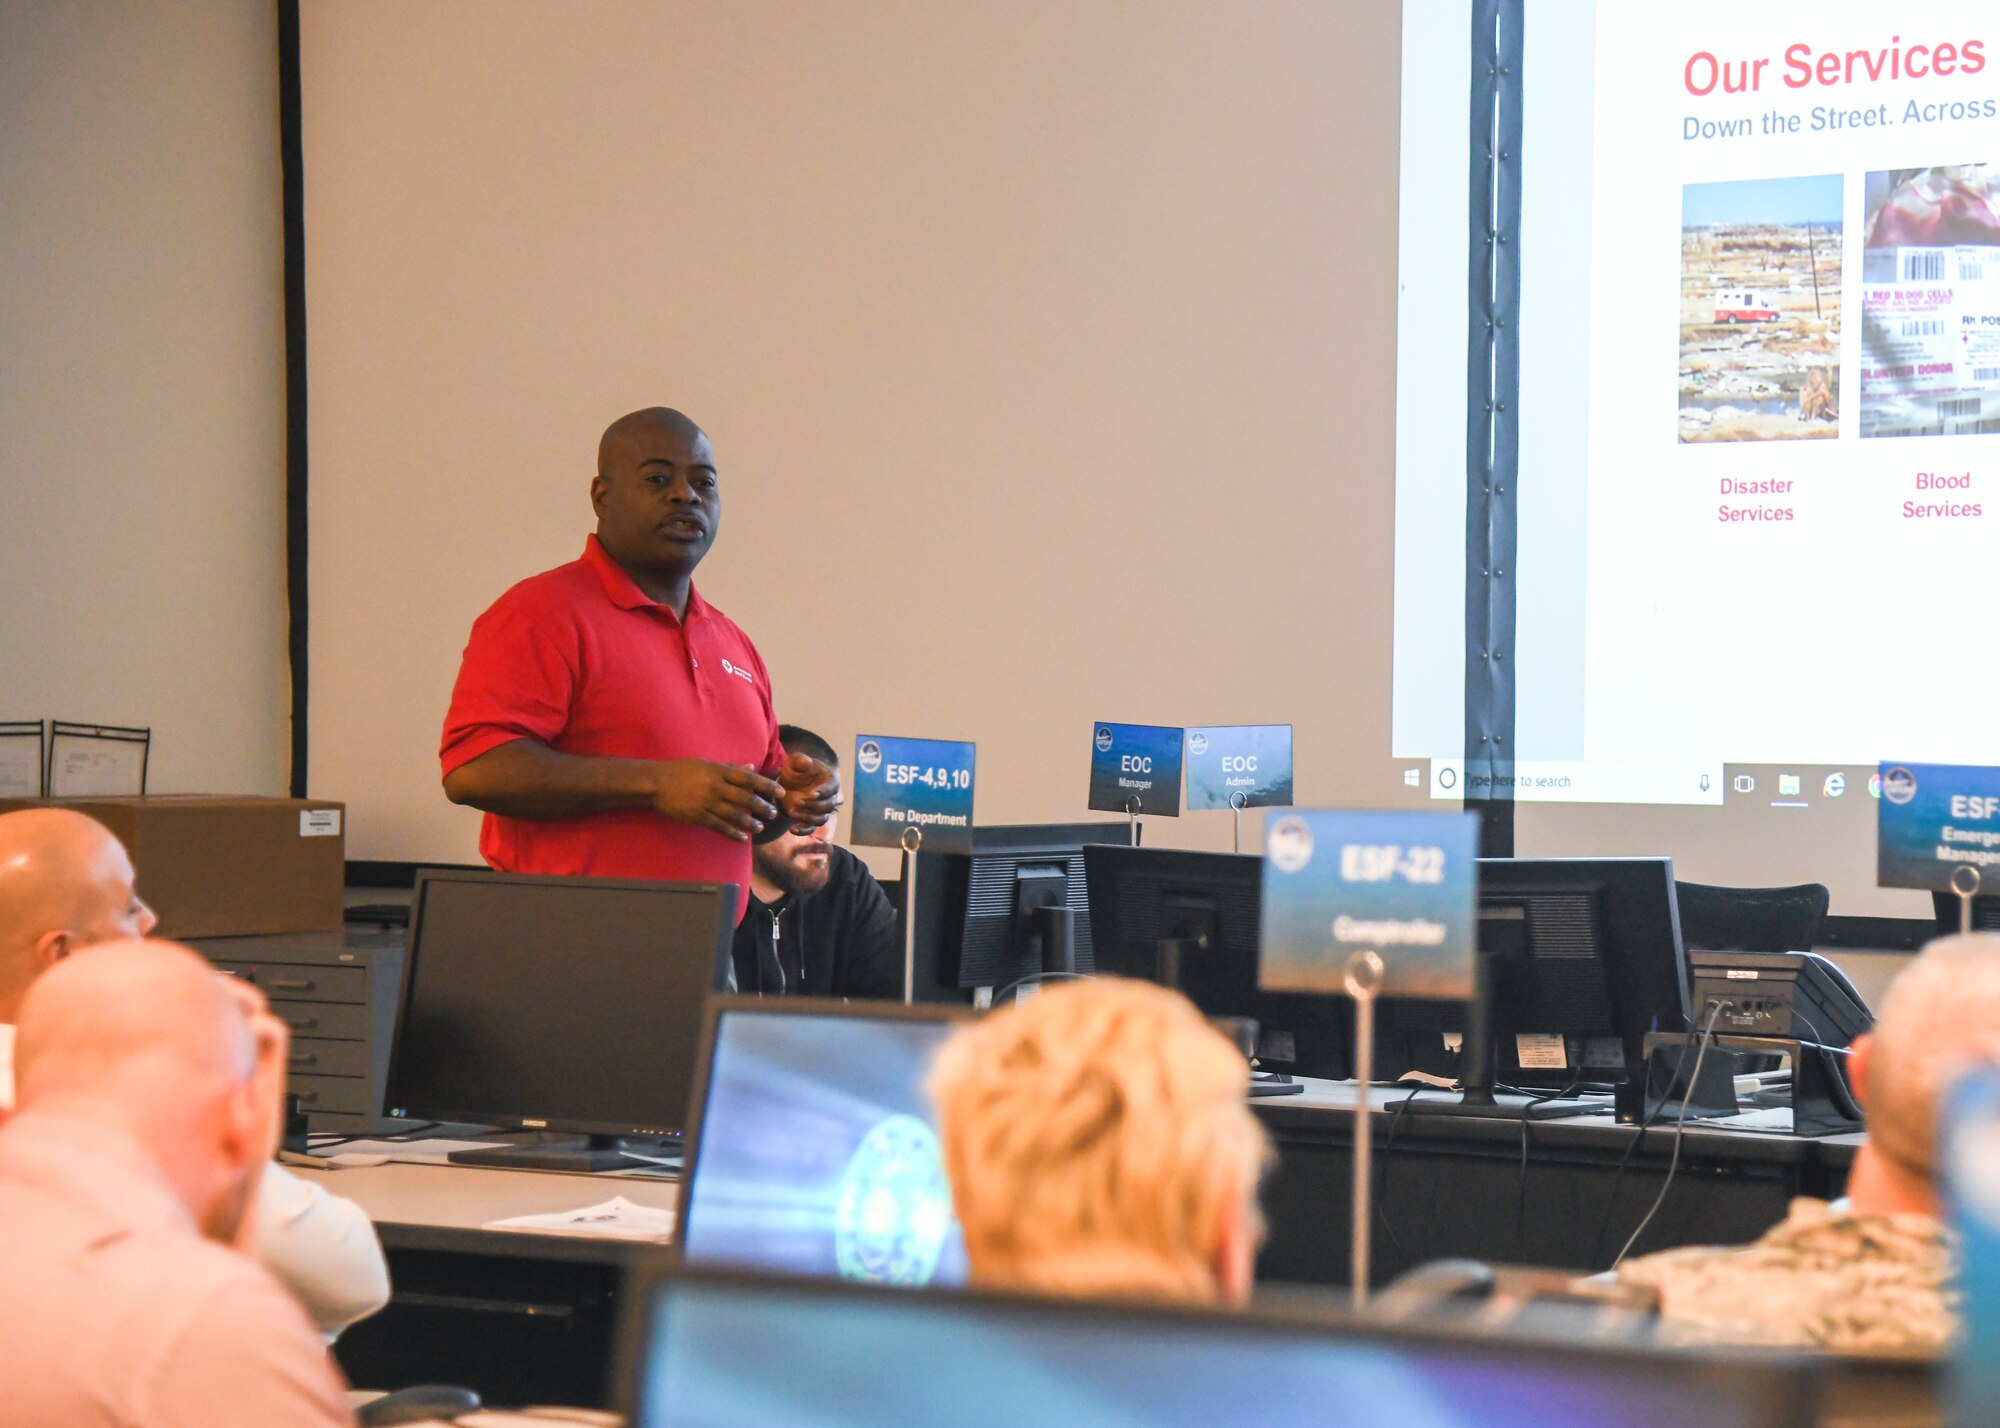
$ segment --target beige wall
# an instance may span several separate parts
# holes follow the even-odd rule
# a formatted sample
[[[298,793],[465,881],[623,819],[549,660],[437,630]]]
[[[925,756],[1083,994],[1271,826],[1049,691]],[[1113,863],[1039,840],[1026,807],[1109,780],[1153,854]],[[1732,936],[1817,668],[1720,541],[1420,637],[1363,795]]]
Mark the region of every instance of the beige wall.
[[[303,31],[312,443],[312,791],[350,800],[353,857],[471,858],[477,821],[437,792],[436,737],[468,624],[509,582],[577,555],[592,520],[585,493],[597,434],[612,416],[655,401],[683,406],[715,436],[726,494],[724,528],[698,583],[758,641],[776,679],[781,713],[850,749],[857,731],[978,740],[981,822],[1080,817],[1090,722],[1295,722],[1302,804],[1364,804],[1401,798],[1387,749],[1399,11],[1393,0],[1078,0],[539,4],[305,0]],[[1227,814],[1152,825],[1148,841],[1227,846]]]
[[[55,717],[153,726],[152,788],[283,793],[287,780],[289,700],[285,657],[282,309],[275,7],[267,0],[6,0],[0,13],[0,459],[0,719]]]

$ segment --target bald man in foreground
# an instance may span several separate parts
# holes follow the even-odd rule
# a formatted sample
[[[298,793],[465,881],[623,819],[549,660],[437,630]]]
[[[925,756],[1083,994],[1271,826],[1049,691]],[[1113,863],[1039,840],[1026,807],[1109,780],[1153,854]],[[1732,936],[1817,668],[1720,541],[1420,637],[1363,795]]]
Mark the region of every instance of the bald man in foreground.
[[[1786,1219],[1748,1247],[1674,1249],[1624,1264],[1620,1278],[1659,1289],[1666,1336],[1678,1340],[1806,1346],[1844,1352],[1886,1349],[1942,1351],[1956,1327],[1956,1290],[1951,1284],[1952,1248],[1943,1222],[1938,1179],[1938,1113],[1951,1081],[1974,1065],[2000,1063],[2000,936],[1969,934],[1935,940],[1893,981],[1870,1035],[1856,1039],[1849,1063],[1850,1082],[1865,1111],[1869,1141],[1857,1153],[1843,1201],[1795,1200]]]
[[[39,808],[0,814],[0,1114],[14,1102],[14,1024],[30,988],[52,967],[107,940],[142,937],[158,920],[136,892],[134,870],[124,847],[103,825],[71,809]],[[297,1296],[321,1331],[329,1336],[384,1306],[390,1294],[384,1254],[364,1210],[268,1162],[258,1178],[257,1257]]]
[[[277,1146],[288,1039],[283,1024],[261,1011],[252,989],[230,987],[197,955],[166,942],[112,942],[53,967],[27,991],[20,1013],[16,1053],[17,1109],[0,1132],[0,1414],[11,1428],[311,1428],[352,1424],[339,1378],[300,1306],[239,1247],[251,1239],[258,1178]]]

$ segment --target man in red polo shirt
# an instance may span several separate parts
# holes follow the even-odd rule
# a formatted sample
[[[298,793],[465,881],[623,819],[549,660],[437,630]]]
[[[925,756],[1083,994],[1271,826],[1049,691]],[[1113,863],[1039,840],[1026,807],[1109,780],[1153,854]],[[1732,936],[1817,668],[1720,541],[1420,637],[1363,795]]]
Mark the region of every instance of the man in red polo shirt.
[[[452,801],[485,811],[480,850],[490,865],[505,871],[750,884],[750,844],[824,823],[840,802],[837,774],[814,759],[785,753],[779,742],[768,673],[749,637],[696,592],[691,578],[719,528],[720,496],[711,442],[678,411],[654,407],[620,418],[602,436],[591,494],[599,525],[579,560],[524,580],[503,594],[473,625],[446,720],[440,752],[445,792]]]

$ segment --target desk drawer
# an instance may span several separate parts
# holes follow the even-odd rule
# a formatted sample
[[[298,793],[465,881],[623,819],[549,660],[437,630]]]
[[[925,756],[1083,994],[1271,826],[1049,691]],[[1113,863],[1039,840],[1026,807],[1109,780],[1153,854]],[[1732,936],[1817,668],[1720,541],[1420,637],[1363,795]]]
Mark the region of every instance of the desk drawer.
[[[237,962],[217,960],[214,966],[249,981],[274,1000],[321,1003],[366,1004],[369,973],[363,967],[334,967],[306,964],[280,964]]]
[[[369,1069],[368,1047],[362,1042],[329,1040],[316,1038],[293,1039],[290,1047],[289,1070],[294,1077],[302,1075],[342,1077],[366,1077]]]
[[[301,1110],[309,1114],[328,1113],[367,1115],[371,1113],[368,1081],[360,1078],[306,1074],[292,1074],[288,1080],[288,1089],[299,1097]]]
[[[311,1038],[341,1041],[366,1042],[370,1032],[368,1008],[359,1004],[300,1002],[285,1000],[271,1000],[271,1011],[289,1025],[295,1039]]]

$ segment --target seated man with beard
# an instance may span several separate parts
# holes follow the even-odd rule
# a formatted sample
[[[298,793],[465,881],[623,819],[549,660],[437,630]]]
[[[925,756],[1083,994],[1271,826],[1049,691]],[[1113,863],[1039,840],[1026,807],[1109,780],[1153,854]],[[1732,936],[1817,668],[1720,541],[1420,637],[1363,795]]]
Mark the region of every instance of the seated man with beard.
[[[753,848],[750,903],[735,933],[733,952],[738,990],[744,993],[895,999],[902,995],[902,957],[896,910],[861,859],[832,841],[836,820],[803,832],[787,832]],[[840,761],[831,746],[819,735],[794,725],[779,725],[778,737],[787,755],[804,755],[836,771]]]

